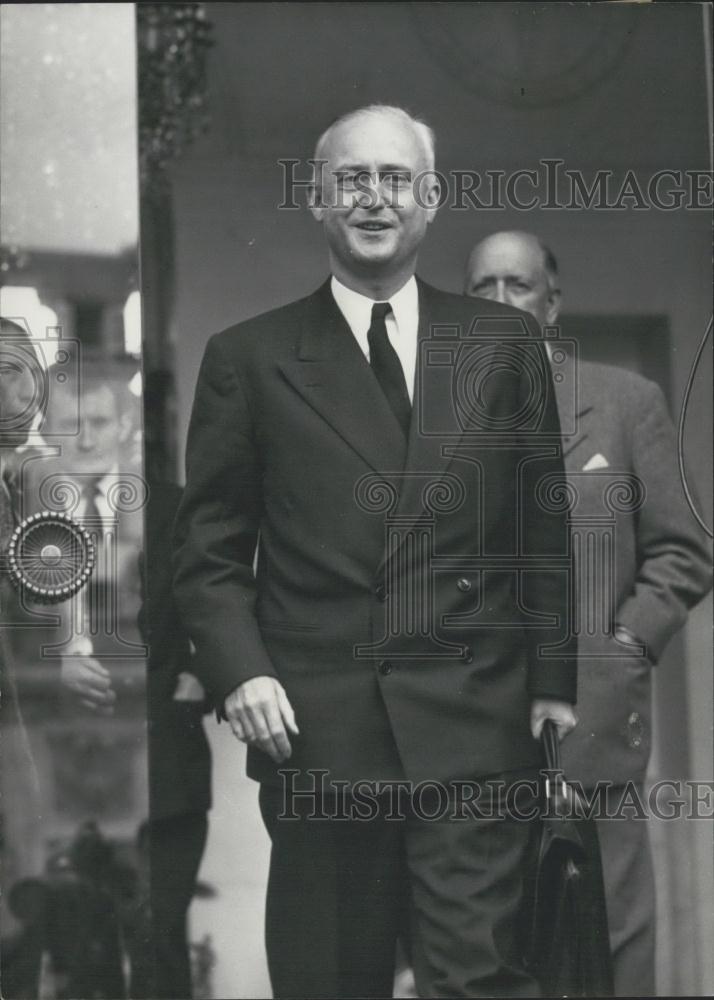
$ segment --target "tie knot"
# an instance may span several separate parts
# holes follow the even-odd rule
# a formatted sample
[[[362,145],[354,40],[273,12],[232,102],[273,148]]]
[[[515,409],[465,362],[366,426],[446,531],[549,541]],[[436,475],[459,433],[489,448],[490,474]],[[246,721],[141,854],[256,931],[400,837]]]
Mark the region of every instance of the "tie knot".
[[[389,302],[377,302],[372,305],[371,320],[373,324],[376,321],[383,321],[386,316],[391,310],[391,306]]]

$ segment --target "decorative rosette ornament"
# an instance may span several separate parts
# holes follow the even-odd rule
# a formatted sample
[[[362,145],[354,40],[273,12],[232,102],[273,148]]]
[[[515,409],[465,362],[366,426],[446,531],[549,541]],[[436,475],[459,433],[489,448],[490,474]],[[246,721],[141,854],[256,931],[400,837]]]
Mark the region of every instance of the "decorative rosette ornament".
[[[90,578],[95,564],[95,548],[89,533],[66,513],[46,510],[25,518],[15,529],[10,540],[7,555],[10,579],[17,589],[21,589],[39,603],[53,604],[66,600],[80,590]]]

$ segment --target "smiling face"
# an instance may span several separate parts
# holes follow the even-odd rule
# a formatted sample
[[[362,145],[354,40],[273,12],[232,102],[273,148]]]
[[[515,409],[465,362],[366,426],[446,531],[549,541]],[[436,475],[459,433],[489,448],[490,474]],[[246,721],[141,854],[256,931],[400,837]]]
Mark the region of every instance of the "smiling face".
[[[478,296],[509,304],[532,314],[541,325],[556,323],[560,302],[560,291],[553,287],[546,269],[543,250],[535,237],[525,233],[499,233],[485,239],[474,248],[468,263],[465,291],[467,295]]]
[[[417,133],[407,122],[386,114],[365,113],[335,126],[329,133],[320,157],[327,160],[322,170],[323,186],[311,211],[324,228],[333,274],[344,283],[368,294],[376,285],[397,290],[414,272],[419,246],[438,206],[439,191],[435,176],[415,187],[413,181],[428,168],[426,151]]]

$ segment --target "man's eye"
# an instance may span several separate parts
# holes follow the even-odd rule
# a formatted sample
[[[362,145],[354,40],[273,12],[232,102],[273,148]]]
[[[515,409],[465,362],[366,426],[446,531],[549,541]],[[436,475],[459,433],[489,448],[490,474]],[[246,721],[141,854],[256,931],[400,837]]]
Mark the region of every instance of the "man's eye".
[[[410,177],[408,173],[389,172],[381,175],[381,180],[385,183],[392,187],[404,187],[409,183]]]
[[[370,181],[370,174],[366,171],[357,171],[351,172],[337,173],[337,184],[344,188],[348,188],[352,189],[358,186],[367,187]]]

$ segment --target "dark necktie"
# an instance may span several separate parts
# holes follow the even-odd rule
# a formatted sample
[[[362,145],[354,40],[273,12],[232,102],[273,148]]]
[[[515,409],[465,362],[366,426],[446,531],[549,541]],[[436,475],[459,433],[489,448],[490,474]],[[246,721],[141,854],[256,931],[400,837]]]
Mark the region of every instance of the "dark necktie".
[[[103,524],[99,510],[96,501],[100,491],[98,485],[99,479],[93,477],[84,486],[82,490],[82,495],[84,499],[84,511],[82,520],[85,527],[94,537],[96,542],[101,542],[103,538]]]
[[[390,303],[375,303],[372,308],[371,323],[368,333],[368,341],[370,353],[370,365],[395,416],[402,429],[404,436],[408,441],[411,418],[411,405],[403,370],[400,360],[388,337],[385,320],[386,315],[391,311]]]

